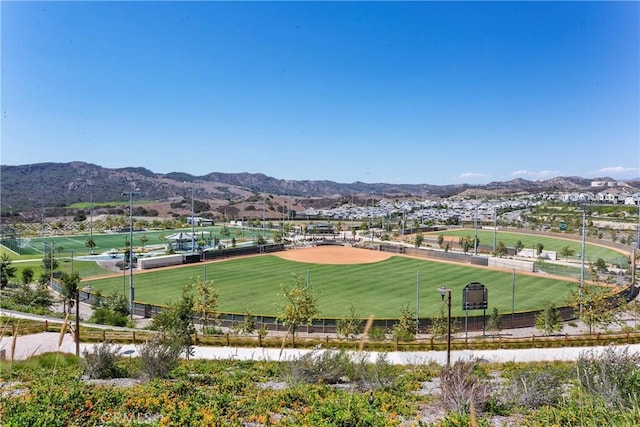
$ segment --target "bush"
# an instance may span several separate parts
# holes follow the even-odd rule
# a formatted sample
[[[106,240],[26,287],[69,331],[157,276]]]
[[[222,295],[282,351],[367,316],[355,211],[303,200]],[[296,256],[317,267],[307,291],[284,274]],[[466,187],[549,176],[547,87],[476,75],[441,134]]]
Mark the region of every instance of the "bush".
[[[288,366],[290,382],[337,384],[354,372],[353,365],[349,357],[343,350],[337,351],[332,351],[327,350],[319,352],[313,351],[308,353],[290,362]]]
[[[492,387],[488,380],[481,377],[476,371],[478,367],[478,361],[474,360],[470,361],[466,361],[458,360],[450,367],[444,367],[440,375],[441,386],[441,397],[444,408],[449,412],[456,412],[462,414],[469,414],[471,409],[471,404],[478,413],[483,412],[492,395]]]
[[[640,393],[640,354],[630,354],[627,347],[619,350],[611,346],[605,349],[599,355],[592,350],[581,355],[577,362],[577,371],[580,384],[586,391],[602,398],[611,407],[632,407],[637,404]]]
[[[545,366],[543,367],[528,367],[520,368],[512,372],[503,389],[501,401],[508,405],[517,405],[532,409],[541,407],[547,405],[553,405],[557,403],[562,395],[563,391],[563,383],[560,372],[552,367]]]
[[[350,376],[360,390],[387,389],[393,388],[396,384],[399,377],[399,369],[388,361],[388,357],[386,353],[380,353],[377,358],[375,363],[370,363],[365,355],[360,356],[353,365],[353,372]]]
[[[83,352],[85,369],[84,368],[85,375],[92,379],[105,379],[121,377],[123,373],[117,364],[120,358],[120,354],[121,346],[116,346],[109,342],[104,342],[94,347],[94,351],[91,353],[86,350]]]
[[[373,326],[369,329],[368,336],[369,340],[373,341],[378,342],[384,341],[386,337],[385,334],[385,330],[382,328],[378,326]]]
[[[129,325],[129,319],[127,315],[110,310],[105,307],[101,307],[94,310],[89,322],[99,324],[115,326],[122,327]]]
[[[164,378],[174,369],[179,365],[179,357],[182,351],[181,343],[169,343],[159,335],[142,345],[138,346],[138,352],[140,356],[140,366],[141,374],[145,379]]]

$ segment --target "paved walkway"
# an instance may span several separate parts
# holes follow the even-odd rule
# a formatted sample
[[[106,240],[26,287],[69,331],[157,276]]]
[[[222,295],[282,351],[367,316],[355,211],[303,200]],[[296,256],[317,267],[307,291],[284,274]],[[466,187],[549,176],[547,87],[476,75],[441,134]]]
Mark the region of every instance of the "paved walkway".
[[[451,351],[451,362],[479,358],[488,362],[502,363],[508,362],[551,361],[567,361],[576,360],[582,354],[589,351],[600,352],[607,346],[573,347],[549,348],[482,350],[469,350]],[[6,360],[18,360],[24,360],[35,355],[47,352],[56,352],[75,353],[76,346],[70,333],[63,334],[46,332],[13,338],[9,336],[0,338],[0,352],[4,351]],[[281,361],[297,358],[314,350],[304,349],[286,349],[253,347],[249,348],[196,346],[193,358],[200,359],[270,360]],[[439,364],[446,364],[446,351],[386,352],[389,363],[398,364],[418,364],[433,361]],[[18,318],[41,320],[62,323],[62,319],[23,313],[0,309],[0,315]],[[89,324],[81,322],[81,325],[114,330],[133,330],[128,328]],[[121,345],[121,352],[132,350],[131,356],[135,357],[138,349],[136,344]],[[92,352],[96,344],[80,342],[80,354],[85,351]],[[640,344],[626,345],[630,352],[640,353]],[[373,362],[377,359],[379,352],[362,352]],[[526,333],[521,330],[511,330],[506,332]]]
[[[581,347],[521,349],[484,350],[470,351],[451,351],[451,362],[458,360],[469,360],[478,358],[484,361],[495,363],[514,362],[549,361],[569,361],[576,360],[583,353],[592,351],[597,353],[603,351],[607,346]],[[75,344],[71,335],[67,333],[62,336],[58,333],[45,332],[31,335],[0,338],[0,353],[4,350],[6,359],[11,360],[13,351],[13,360],[26,360],[34,355],[51,352],[75,353]],[[199,359],[267,360],[274,361],[284,361],[294,359],[315,350],[300,349],[256,348],[212,347],[196,346],[192,358]],[[386,352],[388,362],[395,364],[423,364],[432,361],[443,365],[446,361],[446,351],[419,351],[415,352]],[[121,346],[121,351],[124,355],[129,350],[133,350],[132,357],[136,356],[138,349],[137,345],[126,344]],[[80,349],[81,355],[85,350],[92,353],[95,343],[80,343]],[[371,362],[375,362],[380,353],[372,352],[362,352]],[[640,344],[626,346],[632,353],[640,353]]]

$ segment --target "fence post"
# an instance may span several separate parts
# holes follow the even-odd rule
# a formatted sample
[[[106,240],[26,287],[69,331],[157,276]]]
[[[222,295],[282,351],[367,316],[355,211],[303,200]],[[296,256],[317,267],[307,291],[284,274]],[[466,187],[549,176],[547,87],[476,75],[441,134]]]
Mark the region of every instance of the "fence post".
[[[45,319],[45,331],[48,331],[48,319]]]
[[[325,341],[328,346],[329,343],[329,337],[327,334]]]
[[[499,335],[499,349],[502,349],[502,335]]]
[[[569,334],[565,333],[564,342],[564,347],[567,347],[568,339],[568,335]]]
[[[258,346],[261,347],[262,347],[262,334],[258,334]]]
[[[229,333],[227,333],[225,334],[226,342],[226,346],[228,347],[230,346],[230,342]]]
[[[197,345],[198,343],[198,334],[196,329],[194,332],[194,345]]]
[[[596,336],[596,344],[598,344],[600,340],[600,336],[601,334],[599,331]]]
[[[628,345],[630,342],[630,334],[628,331],[626,334],[626,341]]]
[[[132,340],[135,345],[136,342],[136,333],[134,330],[132,333]]]
[[[399,344],[398,346],[399,341],[398,337],[396,337],[395,342],[395,350],[396,352],[399,351]]]
[[[434,349],[434,339],[433,334],[430,338],[430,346],[432,352]]]
[[[536,334],[532,335],[532,348],[535,348],[535,335]]]
[[[106,333],[104,329],[102,331],[102,342],[106,342]]]

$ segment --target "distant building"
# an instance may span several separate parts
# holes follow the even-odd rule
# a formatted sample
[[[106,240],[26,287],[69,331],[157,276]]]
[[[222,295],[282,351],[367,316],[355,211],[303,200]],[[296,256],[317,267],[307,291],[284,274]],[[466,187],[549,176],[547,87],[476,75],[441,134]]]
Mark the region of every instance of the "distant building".
[[[624,202],[629,193],[625,191],[615,188],[604,190],[596,194],[596,200],[602,203],[619,204]]]
[[[187,217],[187,222],[190,226],[193,223],[194,226],[212,226],[215,222],[211,219],[199,217]]]
[[[627,205],[636,205],[636,206],[640,205],[640,192],[639,192],[627,195],[625,199],[624,200],[624,204]]]
[[[614,181],[592,181],[591,183],[591,187],[607,187],[611,188],[616,187],[618,186],[618,182]]]
[[[307,234],[335,234],[335,229],[331,223],[312,223],[307,225]]]

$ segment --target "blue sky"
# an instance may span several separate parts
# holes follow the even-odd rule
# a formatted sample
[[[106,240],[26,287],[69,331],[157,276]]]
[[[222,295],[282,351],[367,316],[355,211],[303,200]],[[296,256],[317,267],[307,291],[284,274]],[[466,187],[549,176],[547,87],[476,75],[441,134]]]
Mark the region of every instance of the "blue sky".
[[[2,2],[2,133],[1,164],[14,165],[47,162],[85,161],[107,167],[142,166],[159,173],[177,171],[200,175],[212,172],[258,172],[281,179],[424,184],[484,183],[521,178],[534,180],[562,176],[633,178],[640,176],[640,8],[638,2],[104,2]]]

